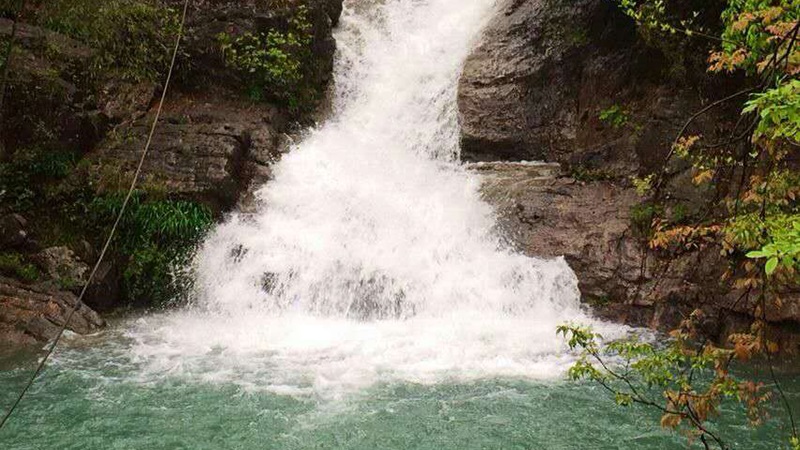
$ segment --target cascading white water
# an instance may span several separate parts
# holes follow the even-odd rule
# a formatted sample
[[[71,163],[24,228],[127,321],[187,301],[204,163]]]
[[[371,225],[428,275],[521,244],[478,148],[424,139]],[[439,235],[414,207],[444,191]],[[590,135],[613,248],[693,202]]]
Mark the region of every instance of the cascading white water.
[[[576,278],[562,259],[547,261],[522,256],[505,247],[496,231],[493,210],[479,198],[479,179],[459,165],[456,83],[461,65],[493,8],[493,0],[355,0],[347,2],[337,37],[336,97],[332,118],[301,141],[275,168],[275,179],[258,192],[258,214],[234,214],[207,239],[197,259],[197,299],[192,309],[142,320],[131,335],[138,341],[134,351],[152,371],[189,372],[207,380],[227,380],[277,390],[344,388],[390,379],[429,382],[451,377],[468,378],[503,375],[544,378],[560,372],[566,359],[554,327],[569,319],[589,320],[580,313]]]

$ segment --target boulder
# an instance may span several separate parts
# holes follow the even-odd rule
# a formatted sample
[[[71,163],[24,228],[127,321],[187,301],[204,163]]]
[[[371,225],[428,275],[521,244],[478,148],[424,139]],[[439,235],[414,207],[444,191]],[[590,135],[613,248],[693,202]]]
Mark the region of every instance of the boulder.
[[[29,344],[46,341],[55,337],[59,329],[65,322],[71,310],[75,307],[77,299],[74,294],[42,285],[38,286],[28,286],[7,278],[0,277],[0,342],[16,344]],[[106,324],[96,312],[81,303],[66,328],[78,334],[88,334],[99,330]]]
[[[65,246],[47,248],[35,255],[33,259],[46,275],[53,280],[57,280],[67,285],[72,286],[82,285],[87,281],[89,273],[89,268],[87,264],[79,259],[71,249]]]
[[[278,135],[275,129],[284,126],[280,115],[273,106],[224,98],[220,92],[212,96],[191,94],[174,95],[166,104],[143,167],[142,184],[166,189],[170,194],[201,201],[219,212],[231,208],[254,180],[259,183],[269,176],[268,166],[278,159]],[[154,115],[153,111],[138,119],[122,125],[89,156],[101,177],[112,177],[112,184],[123,185],[128,182],[140,159]]]
[[[497,209],[501,231],[517,249],[529,255],[544,257],[564,256],[578,277],[580,289],[586,301],[594,303],[632,297],[636,293],[638,285],[648,274],[642,272],[643,252],[631,229],[630,209],[640,201],[635,192],[608,182],[582,183],[570,178],[560,177],[552,164],[494,164],[481,164],[480,173],[484,175],[483,195]]]
[[[93,309],[102,312],[111,310],[119,305],[122,294],[122,288],[123,272],[124,266],[122,262],[111,260],[104,260],[99,265],[91,284],[87,288],[84,298],[84,302]]]
[[[13,213],[0,217],[0,249],[17,249],[29,246],[30,242],[27,230],[27,220],[20,214]]]

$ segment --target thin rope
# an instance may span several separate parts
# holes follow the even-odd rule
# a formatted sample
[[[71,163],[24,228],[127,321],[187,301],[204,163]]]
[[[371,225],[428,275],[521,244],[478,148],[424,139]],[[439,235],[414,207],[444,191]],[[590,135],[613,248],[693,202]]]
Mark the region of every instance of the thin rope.
[[[0,422],[0,429],[2,429],[23,398],[45,366],[47,361],[53,353],[72,317],[82,304],[82,300],[98,269],[111,243],[117,228],[123,216],[134,191],[150,146],[163,106],[172,75],[179,47],[183,33],[184,25],[189,3],[189,0],[185,0],[182,12],[181,20],[175,44],[173,50],[170,66],[154,119],[151,125],[149,134],[132,181],[119,213],[101,251],[100,255],[91,272],[87,281],[84,285],[77,300],[55,338],[34,372],[14,403]]]

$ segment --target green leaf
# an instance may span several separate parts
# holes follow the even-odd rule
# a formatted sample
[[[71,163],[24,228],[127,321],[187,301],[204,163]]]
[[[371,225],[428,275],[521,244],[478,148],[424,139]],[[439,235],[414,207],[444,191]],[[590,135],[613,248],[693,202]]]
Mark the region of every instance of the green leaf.
[[[778,258],[774,256],[767,261],[767,262],[765,266],[765,270],[768,275],[770,275],[774,272],[778,265]]]
[[[621,406],[630,406],[632,403],[632,398],[630,395],[622,393],[616,393],[615,398],[616,403]]]

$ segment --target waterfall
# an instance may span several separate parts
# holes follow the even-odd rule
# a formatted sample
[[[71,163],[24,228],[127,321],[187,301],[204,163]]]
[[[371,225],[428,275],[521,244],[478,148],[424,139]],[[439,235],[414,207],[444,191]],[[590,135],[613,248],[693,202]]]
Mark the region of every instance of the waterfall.
[[[571,319],[589,320],[581,314],[576,278],[563,259],[545,260],[519,255],[506,246],[497,230],[494,212],[479,196],[480,178],[459,164],[456,87],[461,65],[493,10],[493,0],[355,0],[347,2],[336,38],[338,46],[333,113],[328,121],[308,133],[274,168],[275,178],[257,192],[257,213],[233,213],[205,242],[196,260],[196,298],[191,308],[164,316],[145,318],[133,333],[137,355],[155,372],[189,372],[210,380],[224,379],[275,390],[362,386],[383,378],[419,382],[504,375],[540,378],[562,372],[565,357],[554,327]]]

